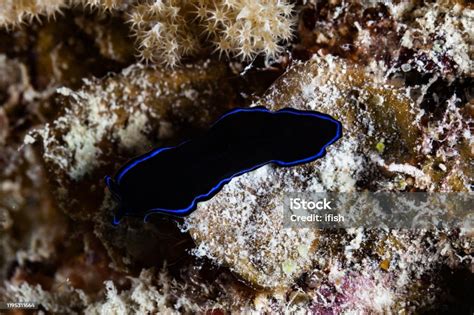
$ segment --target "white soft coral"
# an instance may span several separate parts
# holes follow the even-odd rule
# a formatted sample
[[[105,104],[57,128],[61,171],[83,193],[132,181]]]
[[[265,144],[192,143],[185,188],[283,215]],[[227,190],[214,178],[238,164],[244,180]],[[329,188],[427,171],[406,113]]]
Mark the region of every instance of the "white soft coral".
[[[259,0],[252,0],[235,1],[226,0],[217,2],[207,1],[200,1],[199,8],[200,13],[204,7],[206,13],[198,16],[201,25],[205,30],[211,34],[211,40],[219,53],[232,54],[239,57],[243,60],[248,60],[259,54],[265,55],[267,59],[272,59],[279,55],[284,48],[278,42],[289,40],[292,35],[292,26],[293,28],[292,13],[293,7],[285,1]]]
[[[0,28],[5,27],[9,28],[25,22],[29,22],[42,16],[49,18],[53,17],[63,9],[75,5],[81,5],[93,9],[108,10],[113,9],[126,4],[129,0],[30,0],[26,1],[22,0],[0,0]]]
[[[140,55],[144,60],[161,63],[171,66],[177,65],[182,57],[189,55],[203,48],[200,44],[201,40],[213,46],[218,55],[233,55],[244,61],[249,60],[260,54],[264,55],[267,61],[274,59],[283,51],[282,43],[292,38],[294,24],[293,15],[293,6],[283,0],[220,0],[216,1],[200,0],[195,0],[184,2],[177,0],[154,0],[146,3],[137,5],[130,16],[130,22],[138,40]]]

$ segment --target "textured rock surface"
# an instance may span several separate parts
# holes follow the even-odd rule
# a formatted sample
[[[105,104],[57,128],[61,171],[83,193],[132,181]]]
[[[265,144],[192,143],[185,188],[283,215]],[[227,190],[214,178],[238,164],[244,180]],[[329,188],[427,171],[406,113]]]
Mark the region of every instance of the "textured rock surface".
[[[180,233],[173,222],[158,221],[157,226],[132,218],[114,229],[112,225],[112,214],[116,206],[105,189],[104,177],[114,173],[123,163],[135,156],[146,152],[159,145],[174,145],[182,141],[184,136],[198,132],[228,109],[234,97],[233,88],[229,85],[227,67],[219,63],[205,62],[173,71],[162,71],[157,68],[133,65],[118,74],[85,82],[84,86],[76,91],[66,88],[59,88],[56,104],[63,109],[54,120],[27,136],[27,143],[40,139],[37,143],[47,172],[50,185],[60,209],[73,219],[83,222],[96,222],[95,232],[102,240],[117,267],[122,268],[137,265],[154,266],[167,259],[173,261],[182,254],[185,247],[190,245],[189,237]]]
[[[75,219],[86,220],[97,211],[102,202],[104,187],[103,179],[105,175],[111,174],[126,160],[136,155],[150,150],[156,145],[179,139],[179,133],[185,130],[197,130],[222,113],[233,95],[228,82],[220,80],[227,74],[226,66],[204,63],[169,72],[137,65],[131,66],[118,75],[110,76],[100,80],[85,81],[84,86],[78,91],[62,88],[58,90],[58,102],[62,109],[53,122],[31,134],[41,138],[40,145],[52,187],[61,207]],[[222,103],[222,107],[213,105]],[[105,161],[115,161],[112,164]]]
[[[284,229],[282,225],[282,208],[284,195],[289,192],[352,191],[368,187],[368,182],[375,189],[382,187],[382,183],[377,186],[377,181],[387,180],[378,168],[378,163],[404,163],[414,157],[415,140],[418,131],[415,126],[411,127],[409,122],[415,119],[410,110],[412,102],[393,87],[384,87],[375,83],[358,67],[328,58],[297,65],[288,71],[256,105],[263,105],[275,110],[286,106],[306,110],[317,110],[335,116],[343,125],[343,138],[327,149],[327,156],[314,162],[288,169],[269,165],[234,179],[214,198],[199,205],[188,221],[191,233],[198,243],[197,255],[206,255],[221,263],[229,265],[234,271],[253,284],[266,287],[276,287],[290,285],[296,277],[311,266],[314,252],[319,243],[316,230],[300,229]],[[381,141],[385,143],[385,150],[381,155],[375,147]],[[391,158],[383,162],[384,156]]]
[[[330,114],[343,122],[343,138],[329,148],[324,158],[308,164],[288,169],[270,165],[234,179],[211,200],[200,204],[187,221],[187,227],[198,245],[193,254],[207,257],[216,262],[225,265],[251,284],[273,289],[271,296],[281,301],[279,288],[297,283],[302,290],[287,296],[294,310],[311,308],[313,312],[360,310],[378,312],[398,310],[429,309],[429,300],[442,293],[436,289],[427,294],[429,284],[422,281],[422,277],[429,277],[438,285],[447,281],[443,272],[448,265],[456,271],[456,276],[469,272],[469,262],[465,260],[472,252],[472,231],[465,230],[405,231],[392,231],[353,229],[335,231],[327,230],[282,229],[282,207],[284,194],[290,192],[375,190],[380,191],[468,191],[472,177],[469,151],[472,141],[468,128],[470,115],[462,106],[468,106],[454,96],[446,101],[447,112],[441,117],[433,116],[420,108],[423,98],[413,97],[409,89],[369,72],[364,68],[330,57],[326,57],[295,65],[273,85],[266,95],[254,105],[263,105],[276,109],[288,106],[301,109],[319,110]],[[256,295],[255,309],[268,309],[274,307],[266,295]],[[451,135],[437,147],[432,146],[434,139],[445,139],[443,129],[455,125]],[[441,171],[433,159],[442,160],[445,167]]]

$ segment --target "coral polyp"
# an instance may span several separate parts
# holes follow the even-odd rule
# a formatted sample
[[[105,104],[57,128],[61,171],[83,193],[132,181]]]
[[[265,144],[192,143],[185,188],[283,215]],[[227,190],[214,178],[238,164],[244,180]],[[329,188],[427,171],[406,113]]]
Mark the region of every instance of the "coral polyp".
[[[53,18],[64,9],[70,7],[80,5],[86,8],[104,10],[112,10],[129,2],[126,0],[50,0],[46,1],[42,0],[28,0],[24,1],[10,0],[0,1],[0,27],[13,27],[25,22],[30,22],[34,19],[38,19],[42,16],[46,16],[48,18]]]
[[[129,20],[138,42],[140,56],[145,60],[164,64],[170,66],[175,66],[184,57],[203,50],[206,46],[212,46],[215,52],[220,55],[233,56],[243,61],[248,61],[259,55],[263,55],[268,62],[278,57],[284,49],[283,44],[292,38],[293,30],[293,6],[286,1],[276,1],[260,0],[254,1],[244,0],[236,1],[222,0],[218,1],[196,0],[185,2],[177,0],[157,0],[137,5],[130,15]]]
[[[245,0],[243,1],[223,1],[219,2],[207,1],[199,1],[198,14],[199,21],[202,28],[211,34],[211,40],[219,53],[231,54],[240,57],[241,60],[248,60],[259,54],[263,54],[268,59],[275,59],[283,50],[283,46],[279,44],[282,41],[288,41],[292,36],[292,18],[293,6],[285,1],[253,1]]]
[[[140,57],[146,62],[159,63],[170,66],[174,66],[178,64],[183,56],[187,56],[199,49],[198,34],[191,26],[189,14],[193,7],[191,4],[183,4],[184,2],[175,0],[165,1],[160,0],[137,5],[129,16],[129,21],[133,32],[137,39],[138,49]]]
[[[88,10],[110,11],[119,10],[126,11],[127,20],[136,39],[138,56],[142,61],[161,64],[171,67],[178,65],[184,57],[191,56],[206,52],[206,48],[212,48],[208,52],[214,52],[221,56],[231,56],[243,61],[250,61],[258,55],[263,55],[267,62],[276,59],[284,50],[284,45],[293,37],[295,21],[294,16],[294,6],[285,0],[231,0],[220,0],[216,1],[202,0],[183,1],[179,0],[153,0],[139,1],[117,0],[56,0],[44,1],[36,0],[24,1],[6,0],[0,2],[0,26],[11,28],[40,17],[53,18],[65,9],[78,6]]]

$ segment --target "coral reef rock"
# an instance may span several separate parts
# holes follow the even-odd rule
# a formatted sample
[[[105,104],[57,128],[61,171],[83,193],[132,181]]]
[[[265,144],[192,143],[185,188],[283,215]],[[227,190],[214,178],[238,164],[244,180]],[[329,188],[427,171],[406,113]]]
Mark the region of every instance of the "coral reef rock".
[[[152,149],[154,145],[166,143],[175,136],[179,140],[179,133],[184,129],[196,129],[205,126],[222,112],[232,94],[229,84],[222,80],[226,73],[226,67],[213,64],[206,63],[168,72],[136,64],[124,70],[121,74],[109,76],[103,79],[86,80],[84,85],[78,92],[67,88],[57,89],[58,96],[57,101],[62,108],[61,112],[52,122],[33,132],[31,136],[39,136],[41,140],[39,144],[51,184],[61,208],[75,219],[86,220],[97,211],[103,200],[104,190],[103,178],[107,174],[113,173],[123,162],[138,154]]]
[[[422,131],[417,114],[419,110],[414,101],[406,95],[406,90],[373,78],[363,68],[329,56],[325,58],[314,58],[306,63],[300,63],[293,66],[277,81],[262,99],[255,104],[269,107],[275,110],[286,106],[306,110],[315,110],[330,114],[343,123],[343,138],[327,149],[327,155],[322,159],[288,169],[270,165],[233,179],[213,199],[199,204],[197,210],[187,219],[187,227],[198,245],[193,254],[208,257],[220,264],[227,265],[236,273],[253,285],[272,288],[284,287],[292,284],[303,271],[310,269],[315,259],[314,253],[318,246],[319,238],[317,229],[291,229],[283,227],[283,197],[290,192],[315,192],[330,191],[349,192],[367,189],[374,191],[383,190],[395,191],[413,188],[417,189],[440,190],[440,180],[431,177],[429,172],[422,171],[423,162],[416,162],[417,155],[421,147],[419,141]],[[466,158],[462,163],[465,168],[468,164]]]

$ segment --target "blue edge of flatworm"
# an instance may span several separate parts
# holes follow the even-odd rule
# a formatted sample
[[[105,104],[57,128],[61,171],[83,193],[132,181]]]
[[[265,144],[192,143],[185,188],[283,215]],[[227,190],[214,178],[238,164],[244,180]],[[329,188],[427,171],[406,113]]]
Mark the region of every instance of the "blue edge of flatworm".
[[[309,113],[302,113],[288,108],[272,112],[268,109],[259,107],[253,108],[238,108],[230,111],[219,118],[213,125],[228,116],[242,111],[265,112],[269,112],[273,114],[284,113],[289,113],[297,115],[306,115],[315,116],[322,119],[329,120],[337,124],[337,133],[335,137],[325,145],[322,148],[316,155],[303,159],[292,162],[287,162],[276,160],[271,160],[248,169],[239,172],[228,178],[221,181],[208,192],[208,193],[197,196],[188,207],[181,209],[168,209],[158,208],[150,209],[144,216],[144,222],[147,222],[148,217],[154,213],[162,213],[171,215],[175,214],[180,215],[184,215],[191,211],[195,208],[197,203],[205,199],[221,188],[235,177],[256,169],[261,167],[267,164],[274,163],[280,166],[293,166],[309,162],[317,159],[323,155],[327,147],[339,139],[342,135],[342,126],[340,122],[327,115],[313,112]],[[115,177],[116,183],[119,184],[123,176],[131,169],[138,164],[148,159],[153,157],[162,152],[182,145],[188,141],[186,141],[176,146],[170,147],[163,147],[155,149],[125,166]],[[106,176],[105,181],[111,192],[113,192],[110,182],[111,178]],[[121,219],[118,219],[116,215],[114,215],[113,224],[115,225],[119,224]],[[127,215],[125,210],[124,216]]]

